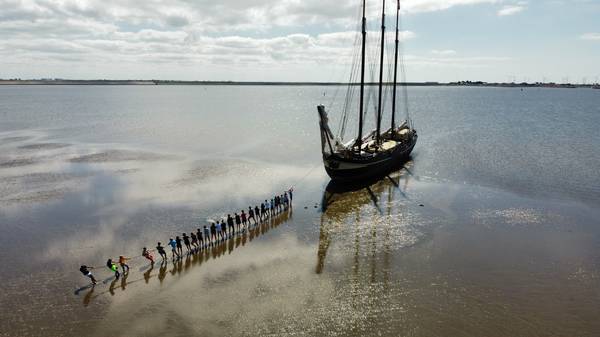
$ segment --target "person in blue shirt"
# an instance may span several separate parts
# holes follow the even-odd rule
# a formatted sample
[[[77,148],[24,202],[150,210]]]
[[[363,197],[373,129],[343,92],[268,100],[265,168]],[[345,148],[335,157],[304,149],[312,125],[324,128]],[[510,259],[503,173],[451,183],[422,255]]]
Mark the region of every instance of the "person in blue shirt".
[[[168,246],[169,245],[170,245],[172,249],[172,257],[174,260],[177,255],[178,259],[180,256],[178,252],[177,251],[177,242],[171,237],[169,240]]]

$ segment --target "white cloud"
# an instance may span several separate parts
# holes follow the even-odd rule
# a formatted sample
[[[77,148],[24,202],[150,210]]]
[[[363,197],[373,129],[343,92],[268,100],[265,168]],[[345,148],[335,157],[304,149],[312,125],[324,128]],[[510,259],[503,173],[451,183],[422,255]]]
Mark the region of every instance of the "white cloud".
[[[433,50],[432,49],[431,54],[439,56],[452,56],[457,54],[458,53],[454,50]]]
[[[142,2],[134,0],[0,0],[0,56],[3,60],[0,70],[4,77],[69,77],[96,78],[120,76],[124,78],[179,78],[185,73],[187,79],[216,79],[205,74],[216,72],[215,68],[207,69],[206,65],[220,65],[220,69],[231,68],[220,79],[232,79],[231,74],[253,73],[249,65],[265,66],[272,73],[303,71],[290,66],[299,65],[330,64],[338,67],[350,62],[355,39],[360,2],[355,0],[230,0],[224,1],[202,0],[147,0]],[[488,4],[505,4],[508,0],[407,0],[402,2],[402,10],[406,14],[440,11],[458,7]],[[370,2],[369,11],[374,16],[369,18],[369,29],[376,29],[380,6],[377,2]],[[455,54],[449,50],[432,51],[430,56],[449,57]],[[402,40],[415,38],[415,32],[407,31],[402,33]],[[389,3],[389,15],[393,15],[393,2]],[[369,32],[370,39],[376,37],[377,32]],[[184,67],[195,70],[185,72]],[[523,3],[510,2],[518,6]]]
[[[499,56],[475,56],[457,57],[451,54],[446,55],[442,54],[440,55],[434,55],[433,57],[412,55],[407,55],[405,58],[407,66],[425,67],[432,68],[482,68],[491,67],[497,64],[513,60],[509,57]]]
[[[401,3],[404,12],[410,13],[439,11],[449,9],[453,7],[460,6],[470,5],[487,4],[492,4],[501,2],[501,0],[406,0]]]
[[[600,41],[600,33],[584,33],[586,34],[582,34],[579,38],[582,40],[587,40]]]
[[[498,16],[509,16],[517,14],[523,11],[527,8],[526,3],[522,2],[519,3],[514,5],[507,5],[500,9],[497,13]]]

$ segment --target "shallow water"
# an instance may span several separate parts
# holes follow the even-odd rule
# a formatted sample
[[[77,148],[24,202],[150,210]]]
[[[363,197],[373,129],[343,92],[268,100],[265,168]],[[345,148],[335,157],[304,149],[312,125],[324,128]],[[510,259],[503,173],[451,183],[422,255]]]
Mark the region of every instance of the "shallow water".
[[[320,158],[315,104],[336,95],[333,87],[187,86],[50,86],[0,87],[0,239],[3,270],[0,285],[1,336],[80,335],[82,331],[99,336],[209,335],[500,336],[595,336],[600,334],[600,231],[598,224],[600,199],[599,154],[600,91],[577,89],[410,88],[410,105],[420,137],[412,160],[401,170],[366,188],[343,193],[329,193]],[[174,263],[150,265],[140,258],[132,259],[130,275],[115,281],[102,266],[108,257],[140,255],[141,248],[193,230],[213,219],[255,204],[294,185],[295,191],[292,211],[218,247]],[[75,292],[87,284],[78,269],[82,263],[100,267],[93,273],[105,283]]]

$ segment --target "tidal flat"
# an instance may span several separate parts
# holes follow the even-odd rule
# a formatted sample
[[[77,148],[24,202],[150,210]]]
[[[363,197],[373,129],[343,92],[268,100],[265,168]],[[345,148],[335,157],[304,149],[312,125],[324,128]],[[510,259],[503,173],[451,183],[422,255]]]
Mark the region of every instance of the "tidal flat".
[[[409,105],[420,139],[408,164],[383,179],[353,191],[332,191],[322,166],[316,104],[335,96],[336,87],[295,86],[1,86],[0,91],[0,234],[2,273],[0,277],[0,336],[145,336],[475,336],[598,336],[600,332],[600,178],[596,171],[600,164],[600,91],[588,89],[544,89],[427,87],[411,88]],[[294,187],[293,208],[222,244],[178,260],[152,266],[140,256],[142,247],[152,248],[181,233],[194,231],[212,220],[252,206]],[[120,255],[132,256],[130,274],[115,281],[103,263]],[[81,263],[99,268],[92,270],[100,282],[92,288],[78,270]]]

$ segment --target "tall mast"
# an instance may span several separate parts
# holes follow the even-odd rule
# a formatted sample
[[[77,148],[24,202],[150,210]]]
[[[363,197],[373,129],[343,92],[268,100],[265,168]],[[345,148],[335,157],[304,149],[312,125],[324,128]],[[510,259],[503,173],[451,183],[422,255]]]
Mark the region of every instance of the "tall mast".
[[[360,90],[359,123],[359,129],[358,136],[356,144],[358,145],[359,151],[361,151],[363,127],[363,117],[364,101],[365,63],[365,58],[366,36],[366,0],[363,0],[362,17],[362,43],[361,66],[361,81]]]
[[[382,110],[382,100],[383,78],[384,54],[385,32],[385,0],[383,0],[382,14],[381,31],[381,48],[380,63],[379,86],[378,110],[377,117],[376,143],[379,144],[380,142],[380,138]]]
[[[400,0],[397,0],[396,28],[395,37],[395,49],[394,70],[393,91],[392,106],[392,110],[391,125],[392,133],[395,128],[395,122],[396,102],[396,98],[397,76],[398,58],[399,36],[399,20],[400,4]]]

